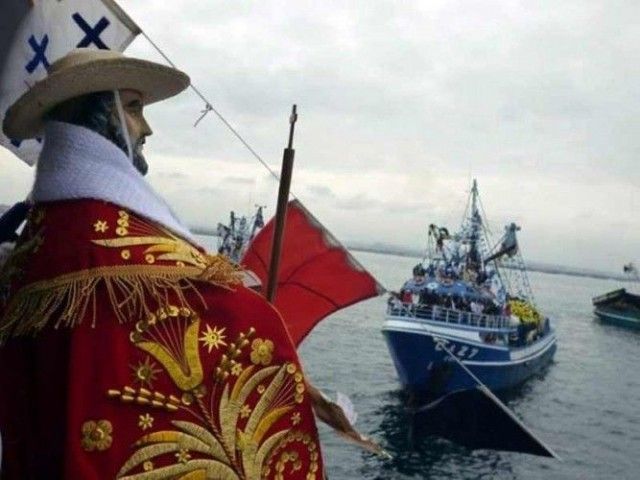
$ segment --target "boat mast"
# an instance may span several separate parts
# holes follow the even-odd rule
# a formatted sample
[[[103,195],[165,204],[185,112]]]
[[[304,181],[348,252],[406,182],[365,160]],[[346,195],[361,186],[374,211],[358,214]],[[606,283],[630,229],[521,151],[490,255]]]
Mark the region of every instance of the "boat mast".
[[[478,191],[476,178],[475,180],[474,178],[471,193],[471,206],[470,229],[470,247],[468,259],[475,264],[477,268],[481,268],[480,261],[480,256],[478,250],[479,231],[481,227],[481,218],[478,209]]]

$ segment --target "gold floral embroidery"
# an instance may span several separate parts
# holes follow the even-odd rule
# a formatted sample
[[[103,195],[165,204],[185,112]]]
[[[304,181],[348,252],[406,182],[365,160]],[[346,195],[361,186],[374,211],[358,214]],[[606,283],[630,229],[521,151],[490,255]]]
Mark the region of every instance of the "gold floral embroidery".
[[[170,412],[174,412],[178,410],[181,403],[181,400],[172,395],[166,395],[158,391],[151,391],[144,388],[135,389],[129,386],[125,386],[121,389],[109,389],[106,394],[111,398],[118,398],[125,403],[133,403],[164,410]]]
[[[154,419],[149,413],[147,413],[143,415],[139,415],[139,420],[138,425],[143,431],[149,429],[153,427]]]
[[[153,470],[154,478],[213,478],[227,480],[257,479],[268,468],[275,451],[282,443],[303,442],[303,436],[289,436],[289,429],[274,428],[277,422],[298,410],[294,398],[297,382],[287,369],[289,364],[279,365],[250,364],[245,368],[236,360],[240,355],[262,351],[259,359],[273,361],[274,344],[268,338],[252,345],[251,338],[255,332],[254,328],[242,333],[221,352],[214,374],[214,386],[205,388],[200,355],[206,355],[207,345],[200,342],[197,334],[200,324],[199,316],[194,312],[168,306],[136,325],[131,338],[135,346],[145,351],[159,362],[182,393],[182,399],[141,388],[136,390],[125,387],[121,390],[110,390],[109,395],[126,403],[139,403],[160,397],[158,408],[165,408],[169,400],[179,409],[190,413],[198,421],[169,420],[173,428],[147,433],[134,444],[134,452],[122,467],[117,477],[122,480],[141,478],[140,473],[146,462],[150,462],[161,456],[174,455],[174,463]],[[302,463],[291,457],[292,468],[301,468]],[[164,327],[165,335],[154,333],[153,329]],[[263,392],[259,397],[254,393],[260,386]],[[311,451],[308,437],[305,450]],[[309,461],[308,466],[312,468],[317,462]],[[166,332],[175,332],[175,336],[166,336]],[[198,452],[197,458],[192,458],[191,452]],[[239,369],[239,376],[230,373]]]
[[[179,463],[185,464],[188,462],[191,457],[187,449],[182,448],[177,452],[174,454]]]
[[[184,391],[189,391],[200,385],[203,380],[203,372],[198,351],[198,335],[201,319],[188,309],[180,309],[172,305],[164,309],[160,309],[154,314],[148,316],[146,320],[137,322],[136,327],[132,335],[132,341],[137,347],[147,352],[160,362],[179,388]]]
[[[242,364],[234,361],[232,361],[231,374],[237,377],[238,376],[242,373],[243,369]]]
[[[301,416],[300,412],[294,412],[291,417],[291,421],[294,426],[299,424],[301,420]]]
[[[248,418],[251,413],[252,408],[248,405],[246,404],[241,408],[240,413],[240,417],[243,418]]]
[[[318,461],[317,448],[315,443],[308,434],[293,430],[288,433],[274,450],[269,460],[262,470],[264,477],[270,474],[272,462],[275,460],[276,479],[283,480],[288,462],[292,464],[290,468],[292,472],[300,470],[302,466],[299,455],[295,450],[288,451],[284,450],[292,443],[296,442],[301,442],[306,448],[310,461],[306,477],[308,479],[316,479],[318,468]]]
[[[253,341],[251,346],[252,350],[250,357],[252,362],[257,365],[261,364],[265,366],[270,364],[272,360],[272,356],[274,345],[272,341],[267,339],[262,339],[258,338]]]
[[[208,349],[208,353],[212,353],[211,352],[213,348],[217,349],[221,346],[225,346],[228,344],[224,341],[225,337],[223,334],[225,330],[225,327],[218,329],[214,326],[213,330],[207,323],[206,330],[199,339]]]
[[[99,451],[103,451],[111,447],[112,441],[112,436],[113,430],[111,422],[107,420],[100,420],[96,421],[87,421],[82,426],[82,435],[81,446],[85,451],[90,452],[97,450]]]
[[[125,260],[129,260],[131,256],[131,254],[130,250],[126,249],[123,249],[121,252],[121,258]]]
[[[187,265],[196,266],[203,269],[209,266],[210,259],[208,259],[192,245],[168,232],[162,231],[157,232],[157,235],[137,236],[126,236],[129,232],[125,227],[119,227],[116,230],[117,235],[124,238],[117,238],[98,240],[93,240],[93,243],[102,246],[113,248],[148,246],[144,251],[145,259],[148,263],[153,263],[157,260],[174,261],[180,261]]]
[[[183,306],[189,307],[185,293],[189,290],[197,293],[199,286],[194,282],[204,282],[225,288],[230,288],[241,283],[243,274],[240,268],[221,255],[205,255],[192,245],[163,228],[130,216],[123,210],[118,212],[119,233],[110,238],[93,239],[92,243],[101,247],[117,248],[117,255],[131,256],[125,260],[151,255],[155,263],[108,265],[73,272],[31,283],[9,293],[8,286],[20,278],[22,265],[39,249],[44,240],[41,232],[36,230],[35,221],[45,213],[42,209],[35,208],[31,210],[25,233],[26,241],[18,245],[0,272],[0,300],[4,313],[0,321],[0,345],[12,336],[30,335],[36,333],[55,320],[55,327],[75,327],[87,319],[96,321],[96,293],[104,287],[108,293],[113,315],[122,323],[138,319],[143,315],[150,313],[149,304],[155,305],[172,296]],[[96,223],[88,227],[94,229],[97,225],[102,231],[104,219],[95,219]],[[133,248],[143,246],[140,253]],[[123,253],[122,249],[129,250],[129,254]]]
[[[146,472],[152,471],[154,467],[154,465],[152,461],[145,461],[143,464],[143,470]]]
[[[95,224],[93,225],[95,233],[96,232],[102,233],[106,232],[109,227],[107,221],[101,220],[97,220]]]
[[[152,389],[153,382],[161,371],[156,368],[156,364],[151,360],[149,356],[146,356],[145,360],[140,362],[137,365],[129,367],[133,370],[134,378],[134,382],[138,383],[142,386],[146,386]]]

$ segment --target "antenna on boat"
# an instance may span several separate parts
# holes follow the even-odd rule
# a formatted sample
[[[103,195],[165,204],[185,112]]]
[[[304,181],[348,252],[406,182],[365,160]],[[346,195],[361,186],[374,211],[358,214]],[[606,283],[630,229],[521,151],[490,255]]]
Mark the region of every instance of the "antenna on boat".
[[[297,105],[293,104],[292,111],[289,119],[290,127],[288,142],[287,146],[284,150],[280,178],[279,189],[271,254],[266,295],[267,300],[272,303],[275,297],[284,230],[286,218],[288,200],[292,175],[295,152],[293,148],[293,139],[296,122],[298,117],[297,112]]]

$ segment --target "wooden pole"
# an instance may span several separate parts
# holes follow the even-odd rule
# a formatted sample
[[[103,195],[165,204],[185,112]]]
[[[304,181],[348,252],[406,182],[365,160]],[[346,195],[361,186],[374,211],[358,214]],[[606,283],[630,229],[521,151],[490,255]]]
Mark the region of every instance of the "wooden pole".
[[[295,151],[292,147],[295,124],[297,120],[297,106],[293,104],[290,120],[290,128],[288,146],[284,150],[281,171],[275,223],[273,238],[267,288],[266,293],[266,297],[269,302],[273,303],[276,294],[282,243],[286,219],[287,208],[294,161]]]

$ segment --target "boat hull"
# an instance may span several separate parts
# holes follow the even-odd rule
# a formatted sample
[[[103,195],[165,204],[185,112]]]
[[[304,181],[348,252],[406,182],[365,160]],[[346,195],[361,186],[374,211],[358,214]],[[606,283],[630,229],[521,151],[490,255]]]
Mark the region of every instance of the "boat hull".
[[[596,308],[594,311],[594,313],[602,322],[618,326],[635,329],[640,329],[640,318],[638,317],[628,315],[624,313],[618,312],[607,311],[606,309]]]
[[[472,377],[456,364],[442,346],[457,356],[472,373],[489,388],[494,391],[508,390],[522,383],[540,371],[552,360],[556,350],[556,334],[551,330],[538,340],[524,347],[516,348],[487,344],[481,341],[477,332],[472,329],[451,328],[438,325],[434,322],[423,322],[419,324],[399,318],[388,318],[382,330],[403,387],[412,393],[428,397],[438,396],[455,391],[474,388],[476,384]]]
[[[619,289],[597,297],[593,298],[594,310],[594,314],[602,321],[606,323],[633,329],[640,329],[640,296],[628,292],[624,289]]]

